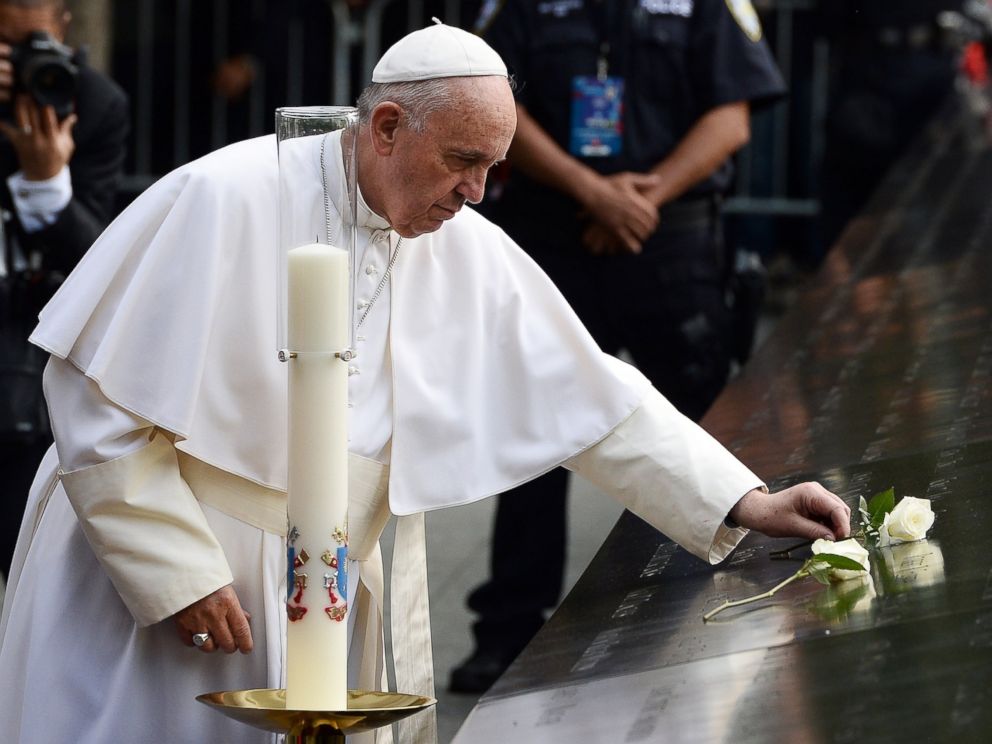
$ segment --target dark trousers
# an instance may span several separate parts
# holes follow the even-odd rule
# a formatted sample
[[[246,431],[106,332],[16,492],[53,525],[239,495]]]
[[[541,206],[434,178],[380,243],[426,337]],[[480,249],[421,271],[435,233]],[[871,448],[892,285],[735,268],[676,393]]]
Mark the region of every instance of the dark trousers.
[[[10,564],[14,551],[28,493],[40,462],[50,443],[46,441],[31,443],[5,443],[0,446],[0,513],[0,570],[6,578],[9,574]]]
[[[27,338],[40,306],[25,301],[20,286],[8,277],[0,283],[0,571],[7,576],[29,490],[39,464],[52,439],[42,384],[43,369],[48,357],[47,353],[28,343]]]
[[[694,420],[701,418],[727,381],[731,356],[730,319],[726,303],[722,243],[716,216],[701,223],[664,228],[640,255],[594,257],[576,250],[551,254],[532,253],[553,280],[604,351],[614,354],[626,348],[639,368],[680,411]],[[467,603],[480,616],[473,628],[478,650],[497,652],[509,658],[518,654],[543,623],[545,611],[558,603],[563,581],[567,540],[566,499],[568,472],[560,468],[499,496],[493,539],[490,580],[472,592]]]

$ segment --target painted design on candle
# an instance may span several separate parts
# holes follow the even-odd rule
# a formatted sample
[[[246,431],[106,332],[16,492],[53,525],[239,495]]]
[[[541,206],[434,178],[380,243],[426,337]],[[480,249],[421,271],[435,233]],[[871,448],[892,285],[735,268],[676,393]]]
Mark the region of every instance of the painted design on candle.
[[[337,604],[338,598],[333,591],[337,588],[337,580],[333,574],[325,573],[324,576],[324,586],[327,590],[330,603],[333,605]]]
[[[297,526],[292,526],[287,536],[287,562],[288,566],[287,581],[287,613],[289,620],[294,622],[299,620],[307,613],[307,608],[301,605],[305,590],[308,584],[308,575],[304,573],[297,573],[297,570],[307,563],[310,557],[306,549],[301,549],[297,554],[295,545],[301,534]]]
[[[291,593],[294,586],[296,590],[296,594],[287,599],[287,613],[290,620],[295,621],[300,619],[306,614],[307,608],[301,604],[308,582],[307,574],[298,574],[294,578],[291,584]]]
[[[337,549],[336,563],[337,571],[337,585],[340,593],[343,599],[347,600],[347,589],[348,585],[347,572],[347,546],[342,546]]]
[[[324,587],[327,591],[330,604],[324,611],[332,620],[339,621],[343,620],[347,612],[347,551],[348,535],[347,528],[335,527],[331,534],[332,539],[338,543],[338,547],[324,550],[320,558],[329,568],[336,569],[334,573],[324,573]]]
[[[295,569],[296,565],[295,544],[300,534],[297,527],[292,526],[287,536],[287,602],[291,600],[293,593]]]
[[[291,599],[293,590],[295,570],[294,571],[295,555],[295,550],[291,545],[287,547],[287,603]]]
[[[297,589],[297,592],[292,601],[298,605],[302,600],[303,595],[308,582],[308,576],[304,573],[296,574],[294,583]]]

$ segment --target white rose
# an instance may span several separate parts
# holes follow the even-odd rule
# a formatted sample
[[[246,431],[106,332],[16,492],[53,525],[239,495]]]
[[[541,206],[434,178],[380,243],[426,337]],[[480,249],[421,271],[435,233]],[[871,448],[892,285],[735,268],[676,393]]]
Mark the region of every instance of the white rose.
[[[831,568],[830,577],[832,581],[844,581],[850,579],[863,577],[870,569],[870,564],[868,556],[868,551],[853,538],[851,538],[838,542],[818,538],[812,545],[812,553],[817,554],[832,554],[851,559],[863,566],[865,571]]]
[[[903,497],[885,517],[879,531],[879,546],[884,547],[888,545],[919,540],[924,538],[935,520],[935,515],[931,509],[929,500],[912,497]]]

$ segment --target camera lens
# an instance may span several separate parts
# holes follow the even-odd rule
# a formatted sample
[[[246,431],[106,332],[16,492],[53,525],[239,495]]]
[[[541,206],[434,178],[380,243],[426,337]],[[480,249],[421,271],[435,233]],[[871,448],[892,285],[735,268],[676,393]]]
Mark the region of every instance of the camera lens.
[[[46,55],[39,55],[28,61],[23,72],[25,87],[40,106],[51,105],[59,116],[67,115],[72,109],[76,86],[76,77],[73,70],[67,66],[63,58]]]
[[[27,92],[39,106],[51,106],[60,120],[73,112],[77,86],[78,70],[72,50],[58,42],[44,31],[33,31],[25,42],[10,49],[10,60],[14,68],[17,90]]]

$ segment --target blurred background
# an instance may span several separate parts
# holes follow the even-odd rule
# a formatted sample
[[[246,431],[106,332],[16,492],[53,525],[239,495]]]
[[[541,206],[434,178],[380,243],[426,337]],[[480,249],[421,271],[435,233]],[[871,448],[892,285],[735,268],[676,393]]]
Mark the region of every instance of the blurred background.
[[[737,182],[725,207],[727,238],[741,261],[769,279],[766,309],[779,309],[836,238],[847,219],[863,204],[889,165],[907,145],[962,75],[984,82],[984,44],[989,28],[988,0],[754,0],[765,34],[791,90],[787,99],[753,114],[751,144],[737,156]],[[484,2],[445,0],[207,0],[69,0],[73,18],[68,42],[88,49],[90,64],[116,80],[130,96],[132,128],[119,206],[125,205],[164,172],[230,142],[272,131],[273,109],[281,105],[352,104],[383,49],[408,31],[426,25],[432,16],[472,30]]]
[[[986,113],[987,51],[992,33],[991,0],[753,0],[765,34],[790,90],[787,98],[753,113],[751,143],[736,156],[736,180],[724,204],[724,230],[740,282],[748,282],[750,303],[738,308],[759,317],[739,343],[751,349],[803,288],[850,219],[862,209],[888,169],[951,94],[970,96]],[[183,163],[232,142],[273,131],[273,110],[279,106],[353,104],[382,51],[408,31],[425,26],[433,16],[471,31],[485,3],[434,0],[68,0],[73,17],[66,43],[86,50],[90,65],[116,81],[128,95],[130,124],[123,178],[115,203],[118,212],[158,178]],[[493,506],[489,502],[431,515],[429,522],[432,616],[445,633],[435,633],[435,662],[441,705],[442,742],[450,738],[477,698],[444,694],[448,670],[468,651],[471,642],[464,596],[487,572],[488,532]],[[619,514],[619,509],[580,483],[571,514],[567,592]],[[490,184],[487,199],[499,198],[501,173]]]

